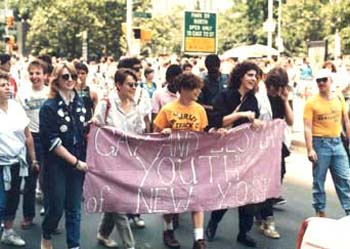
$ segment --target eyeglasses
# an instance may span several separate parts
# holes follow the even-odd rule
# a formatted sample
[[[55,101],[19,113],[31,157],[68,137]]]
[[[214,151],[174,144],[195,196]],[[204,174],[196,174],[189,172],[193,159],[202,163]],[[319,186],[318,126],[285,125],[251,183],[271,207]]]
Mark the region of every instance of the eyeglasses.
[[[61,78],[66,81],[69,80],[70,77],[73,81],[76,81],[78,78],[77,74],[64,74],[60,76],[62,77]]]
[[[327,82],[328,80],[328,78],[326,77],[322,78],[315,79],[317,80],[315,81],[319,84],[323,84]]]
[[[137,88],[139,84],[135,82],[136,83],[129,82],[124,84],[128,85],[130,88],[134,88],[132,87]]]

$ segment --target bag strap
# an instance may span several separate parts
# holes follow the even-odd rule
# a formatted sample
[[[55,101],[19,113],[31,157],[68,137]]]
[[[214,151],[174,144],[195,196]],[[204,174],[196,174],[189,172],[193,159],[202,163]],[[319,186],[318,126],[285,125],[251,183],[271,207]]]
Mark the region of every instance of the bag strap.
[[[238,112],[243,103],[247,100],[247,93],[243,98],[240,104],[234,109],[233,113],[234,113]]]
[[[104,97],[106,98],[101,99],[106,102],[106,107],[104,119],[105,124],[107,125],[107,119],[111,106],[111,105],[110,101],[108,97]]]

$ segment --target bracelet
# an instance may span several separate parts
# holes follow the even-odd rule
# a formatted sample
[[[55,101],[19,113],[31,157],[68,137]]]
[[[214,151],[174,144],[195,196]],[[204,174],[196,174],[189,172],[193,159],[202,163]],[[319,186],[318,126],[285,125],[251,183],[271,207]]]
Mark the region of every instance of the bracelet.
[[[76,169],[79,164],[79,160],[80,159],[76,158],[76,161],[74,165],[73,164],[74,169],[75,167]]]
[[[33,161],[32,159],[32,165],[34,165],[38,164],[38,161],[34,159]]]

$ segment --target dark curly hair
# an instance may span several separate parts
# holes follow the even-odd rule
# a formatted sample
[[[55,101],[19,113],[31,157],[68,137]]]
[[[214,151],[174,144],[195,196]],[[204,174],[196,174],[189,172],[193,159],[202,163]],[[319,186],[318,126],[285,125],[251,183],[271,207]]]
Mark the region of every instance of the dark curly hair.
[[[233,69],[230,74],[228,82],[228,87],[234,89],[239,89],[239,88],[241,84],[241,80],[246,73],[251,70],[257,71],[256,72],[258,78],[260,74],[261,76],[261,70],[258,65],[253,62],[249,61],[243,61],[245,62],[238,63]]]

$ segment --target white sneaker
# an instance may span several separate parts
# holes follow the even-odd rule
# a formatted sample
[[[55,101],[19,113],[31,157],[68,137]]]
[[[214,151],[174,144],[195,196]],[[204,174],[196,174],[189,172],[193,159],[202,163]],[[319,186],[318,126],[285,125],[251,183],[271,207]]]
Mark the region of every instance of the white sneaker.
[[[135,216],[133,217],[132,218],[132,219],[136,227],[141,228],[145,227],[145,223],[143,219],[139,216]]]
[[[25,246],[25,241],[17,234],[13,230],[9,232],[6,232],[4,231],[1,238],[1,242],[4,244],[16,246]]]
[[[118,246],[117,242],[111,239],[107,238],[106,238],[99,233],[97,233],[97,239],[99,243],[108,248],[117,248]]]

